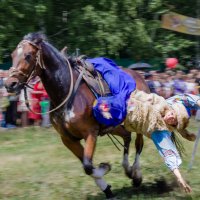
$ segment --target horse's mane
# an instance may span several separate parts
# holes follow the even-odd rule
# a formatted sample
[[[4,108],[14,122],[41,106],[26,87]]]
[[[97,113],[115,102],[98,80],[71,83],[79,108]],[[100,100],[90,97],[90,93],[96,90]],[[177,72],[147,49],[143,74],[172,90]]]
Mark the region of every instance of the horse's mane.
[[[54,59],[58,60],[57,61],[57,64],[63,66],[63,65],[66,66],[66,63],[64,58],[61,54],[59,50],[57,49],[51,44],[49,42],[46,35],[40,32],[32,32],[34,33],[29,33],[23,37],[23,40],[27,40],[32,42],[37,45],[42,45],[45,49],[46,52],[54,52],[49,54],[50,55],[54,57]]]
[[[56,58],[60,60],[65,60],[64,57],[66,57],[69,61],[72,66],[72,67],[76,64],[74,60],[75,56],[73,56],[63,55],[65,54],[64,51],[59,52],[54,46],[50,44],[46,35],[40,32],[32,32],[34,33],[29,33],[23,37],[23,40],[27,40],[33,42],[33,43],[38,45],[42,43],[43,42],[45,42],[45,48],[49,49],[49,50],[54,52],[54,56],[58,57]]]
[[[48,41],[46,35],[40,32],[36,32],[34,33],[29,33],[23,37],[24,40],[28,40],[32,42],[37,43],[44,41]]]

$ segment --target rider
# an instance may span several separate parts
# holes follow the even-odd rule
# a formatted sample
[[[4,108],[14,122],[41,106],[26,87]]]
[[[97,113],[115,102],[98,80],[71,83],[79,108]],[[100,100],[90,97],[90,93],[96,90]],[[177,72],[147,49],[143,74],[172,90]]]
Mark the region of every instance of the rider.
[[[197,110],[200,106],[200,97],[196,95],[188,94],[182,94],[176,95],[165,100],[164,98],[154,93],[148,94],[142,91],[137,91],[137,90],[132,93],[130,98],[128,102],[128,106],[133,100],[138,100],[148,105],[149,104],[154,106],[153,109],[160,113],[161,116],[166,124],[168,128],[171,132],[176,130],[185,138],[192,141],[195,140],[195,135],[189,132],[186,128],[189,122],[189,118],[191,117],[191,110]]]
[[[185,138],[191,141],[195,140],[196,138],[195,134],[189,132],[186,128],[188,125],[191,114],[190,112],[191,108],[196,110],[200,105],[200,97],[195,95],[187,94],[182,94],[174,96],[166,100],[162,97],[155,94],[147,94],[141,91],[136,91],[131,94],[130,100],[129,98],[127,105],[127,116],[124,122],[124,125],[127,130],[131,132],[135,131],[143,134],[152,139],[158,150],[160,154],[164,159],[165,163],[175,175],[180,183],[184,188],[187,193],[191,191],[190,185],[189,187],[182,177],[178,168],[182,161],[178,152],[174,144],[171,139],[171,132],[176,130]]]
[[[191,188],[187,185],[181,176],[178,168],[182,161],[178,152],[174,144],[171,139],[171,132],[175,129],[184,133],[182,136],[189,140],[193,140],[196,138],[194,134],[191,134],[185,129],[188,123],[189,115],[185,114],[185,109],[183,105],[177,102],[170,107],[170,99],[168,104],[163,97],[161,97],[155,94],[147,94],[141,91],[135,90],[135,82],[131,83],[130,76],[125,73],[111,60],[104,58],[86,59],[93,64],[95,69],[100,72],[103,77],[111,88],[112,96],[108,97],[100,97],[94,105],[93,110],[94,115],[100,123],[111,126],[115,126],[119,124],[124,120],[124,127],[131,132],[136,131],[137,133],[141,133],[152,139],[162,157],[164,158],[166,164],[173,172],[183,187],[185,188],[186,192],[190,192]],[[175,115],[175,112],[179,111],[182,110],[179,114]],[[125,113],[124,108],[128,108]],[[175,119],[172,119],[171,115],[173,115]],[[126,84],[126,79],[129,81]],[[123,92],[121,93],[120,88]]]

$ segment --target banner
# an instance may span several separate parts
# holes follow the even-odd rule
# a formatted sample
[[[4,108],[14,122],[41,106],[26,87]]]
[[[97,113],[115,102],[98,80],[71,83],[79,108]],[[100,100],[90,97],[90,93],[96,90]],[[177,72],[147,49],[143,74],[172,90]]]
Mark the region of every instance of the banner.
[[[197,19],[182,15],[176,13],[170,12],[171,13],[164,14],[162,17],[162,23],[161,27],[167,29],[183,33],[187,34],[196,35],[200,35],[200,19]]]

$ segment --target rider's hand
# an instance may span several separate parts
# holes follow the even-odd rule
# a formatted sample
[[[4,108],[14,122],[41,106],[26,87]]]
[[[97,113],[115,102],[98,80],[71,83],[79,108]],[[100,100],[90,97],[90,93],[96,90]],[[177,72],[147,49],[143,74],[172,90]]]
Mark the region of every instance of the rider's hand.
[[[191,188],[185,181],[182,177],[182,176],[178,168],[177,168],[173,170],[173,172],[177,179],[179,185],[183,188],[186,193],[188,193],[192,192],[192,189]]]
[[[178,184],[183,188],[186,193],[191,193],[192,191],[191,187],[182,179],[180,179],[179,181],[178,179]]]

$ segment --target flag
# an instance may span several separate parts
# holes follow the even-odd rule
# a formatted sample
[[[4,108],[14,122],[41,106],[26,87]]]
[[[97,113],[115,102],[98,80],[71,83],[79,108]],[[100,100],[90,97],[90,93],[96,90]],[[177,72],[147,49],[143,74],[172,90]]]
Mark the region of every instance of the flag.
[[[161,27],[167,29],[183,33],[187,34],[196,35],[200,35],[200,19],[193,18],[186,16],[182,15],[172,12],[165,14],[162,17],[162,23]]]

